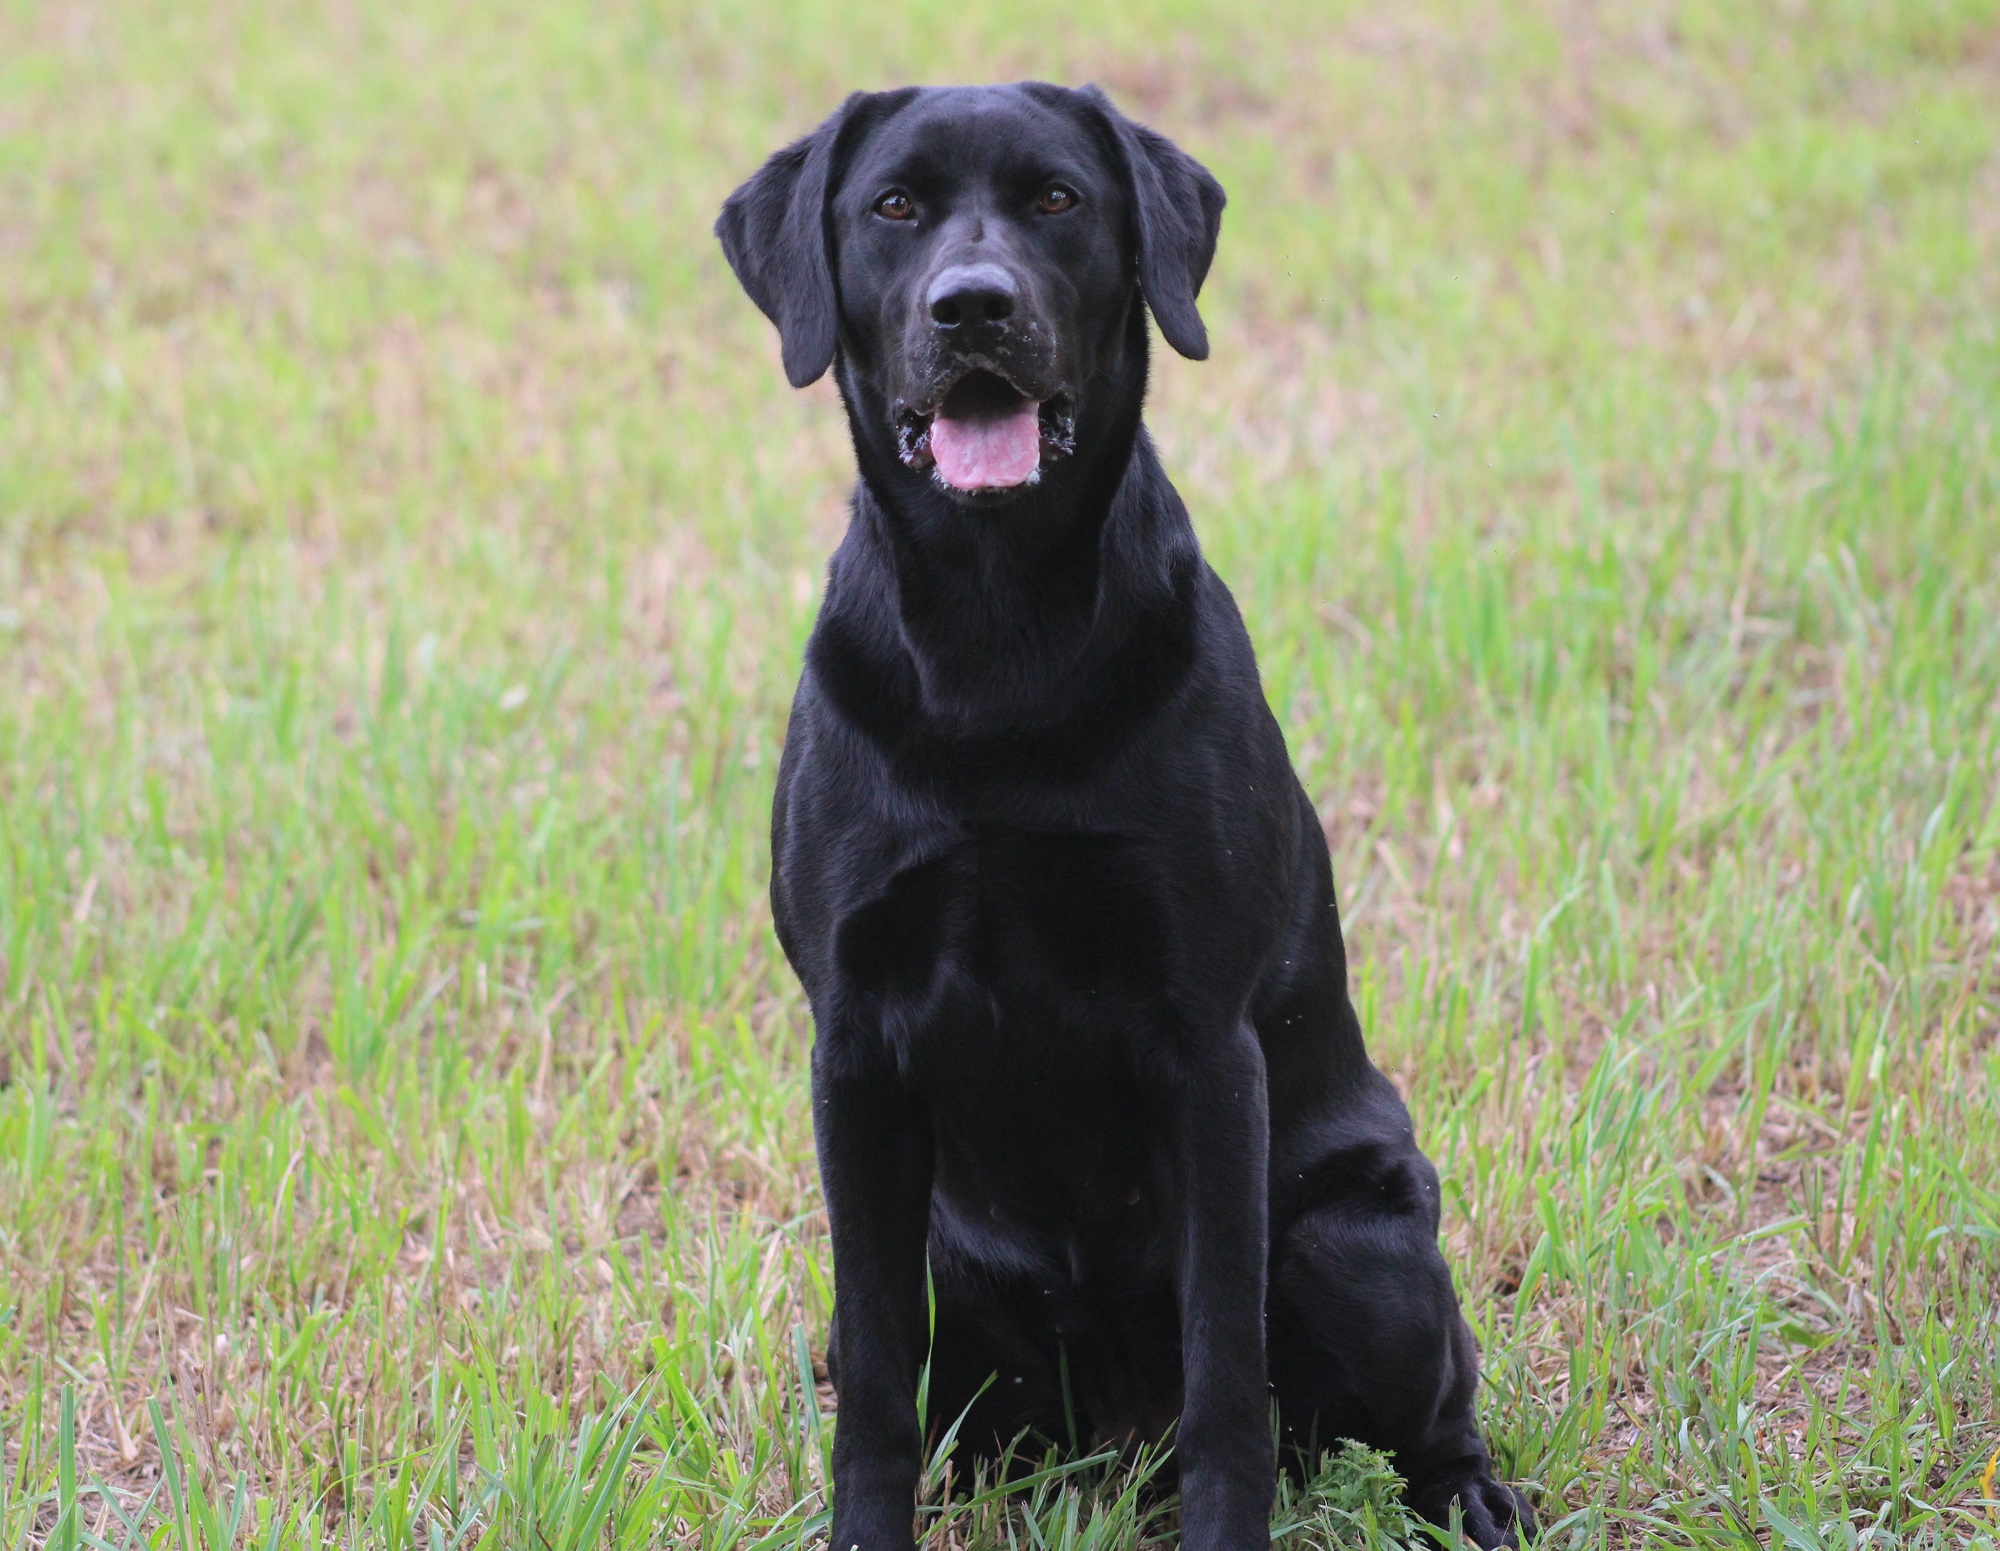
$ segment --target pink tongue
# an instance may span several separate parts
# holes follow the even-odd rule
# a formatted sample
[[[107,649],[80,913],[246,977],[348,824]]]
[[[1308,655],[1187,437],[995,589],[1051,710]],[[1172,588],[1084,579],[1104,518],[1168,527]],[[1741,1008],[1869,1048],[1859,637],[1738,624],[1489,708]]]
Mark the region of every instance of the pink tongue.
[[[952,486],[966,491],[1019,486],[1037,470],[1040,460],[1039,406],[1032,400],[1025,400],[1002,416],[955,419],[937,415],[931,428],[930,445],[939,475]]]

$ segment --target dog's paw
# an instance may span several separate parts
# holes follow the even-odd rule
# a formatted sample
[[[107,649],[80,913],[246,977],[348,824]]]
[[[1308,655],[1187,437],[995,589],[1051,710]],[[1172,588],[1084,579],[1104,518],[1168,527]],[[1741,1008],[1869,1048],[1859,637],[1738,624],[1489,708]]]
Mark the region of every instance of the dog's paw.
[[[1266,1483],[1274,1477],[1259,1472],[1235,1473],[1196,1470],[1181,1475],[1181,1544],[1184,1551],[1269,1551],[1272,1491]]]
[[[826,1543],[826,1551],[914,1551],[915,1539],[911,1522],[899,1520],[894,1514],[872,1516],[855,1513],[844,1517],[836,1510],[835,1523]]]
[[[1480,1548],[1519,1547],[1536,1532],[1536,1519],[1527,1501],[1517,1490],[1482,1474],[1455,1482],[1431,1484],[1410,1503],[1419,1514],[1434,1524],[1450,1525],[1455,1507],[1464,1536]]]

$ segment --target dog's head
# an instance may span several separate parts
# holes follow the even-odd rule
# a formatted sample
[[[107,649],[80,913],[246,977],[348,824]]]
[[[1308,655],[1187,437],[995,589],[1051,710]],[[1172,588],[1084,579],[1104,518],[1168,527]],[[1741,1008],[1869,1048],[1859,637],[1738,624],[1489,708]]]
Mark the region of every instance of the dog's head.
[[[1079,431],[1117,384],[1143,383],[1143,330],[1135,372],[1112,370],[1130,351],[1132,307],[1142,295],[1167,342],[1186,357],[1204,358],[1208,339],[1195,301],[1214,252],[1225,194],[1206,170],[1159,135],[1125,118],[1099,90],[1028,84],[856,94],[812,134],[779,152],[725,203],[716,232],[745,291],[779,328],[786,372],[795,387],[817,380],[839,356],[858,433],[889,451],[901,469],[968,503],[1004,503],[1076,453]]]

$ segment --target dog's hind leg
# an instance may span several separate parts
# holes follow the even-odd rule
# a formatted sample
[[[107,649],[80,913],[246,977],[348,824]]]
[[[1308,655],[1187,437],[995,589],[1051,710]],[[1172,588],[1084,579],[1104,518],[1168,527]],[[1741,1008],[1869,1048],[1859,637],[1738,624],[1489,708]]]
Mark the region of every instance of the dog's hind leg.
[[[1478,1356],[1436,1241],[1435,1173],[1414,1153],[1371,1175],[1365,1189],[1322,1204],[1292,1222],[1273,1258],[1268,1321],[1269,1370],[1287,1444],[1292,1450],[1325,1449],[1348,1437],[1393,1454],[1412,1508],[1432,1523],[1447,1524],[1455,1501],[1466,1533],[1481,1547],[1513,1546],[1534,1521],[1524,1499],[1495,1479],[1473,1412]]]

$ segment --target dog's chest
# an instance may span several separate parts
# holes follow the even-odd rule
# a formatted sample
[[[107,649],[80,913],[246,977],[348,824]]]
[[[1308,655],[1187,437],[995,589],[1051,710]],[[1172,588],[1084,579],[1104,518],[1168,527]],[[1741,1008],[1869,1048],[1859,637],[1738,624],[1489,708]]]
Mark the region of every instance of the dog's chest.
[[[1172,954],[1172,910],[1163,881],[1142,847],[1116,834],[1003,831],[980,832],[890,876],[839,916],[834,960],[851,999],[876,1005],[923,1047],[934,1036],[970,1040],[983,1022],[994,1036],[1090,1023],[1159,997]]]
[[[1154,1155],[1163,1130],[1148,1101],[1145,1068],[1158,1063],[1176,935],[1171,894],[1144,846],[1116,834],[997,831],[979,833],[896,874],[837,922],[835,955],[849,1005],[865,1009],[857,1036],[885,1041],[927,1110],[936,1143],[940,1218],[966,1253],[1001,1264],[1063,1267],[1078,1282],[1100,1279],[1084,1262],[1107,1257],[1120,1263],[1117,1276],[1138,1275],[1158,1258],[1151,1245],[1162,1161]]]

